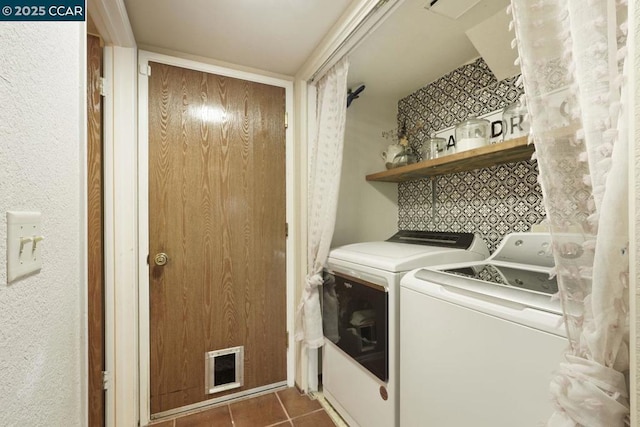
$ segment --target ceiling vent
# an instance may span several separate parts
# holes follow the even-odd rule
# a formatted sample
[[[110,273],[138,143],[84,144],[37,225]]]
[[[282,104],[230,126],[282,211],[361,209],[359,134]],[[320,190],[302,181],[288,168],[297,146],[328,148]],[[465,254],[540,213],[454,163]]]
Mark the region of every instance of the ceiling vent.
[[[515,61],[518,55],[517,49],[511,47],[511,41],[515,37],[514,33],[509,30],[509,23],[511,18],[506,12],[506,7],[496,14],[472,28],[466,31],[466,34],[476,49],[483,58],[495,76],[498,81],[521,73],[519,65],[515,65]]]
[[[426,8],[437,14],[444,16],[451,19],[455,20],[464,14],[481,1],[482,0],[431,0],[429,5]]]

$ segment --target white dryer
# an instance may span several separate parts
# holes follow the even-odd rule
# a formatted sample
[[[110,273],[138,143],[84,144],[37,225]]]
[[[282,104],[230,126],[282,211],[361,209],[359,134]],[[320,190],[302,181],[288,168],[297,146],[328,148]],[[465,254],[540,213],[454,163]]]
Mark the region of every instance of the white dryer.
[[[560,302],[550,297],[557,292],[557,284],[549,275],[554,263],[549,250],[551,237],[545,233],[514,233],[505,237],[497,251],[486,261],[418,269],[406,274],[401,282],[400,297],[402,309],[400,317],[400,388],[400,422],[403,427],[444,426],[507,427],[535,427],[544,424],[553,411],[549,391],[550,381],[568,346]]]
[[[480,237],[471,233],[456,233],[413,231],[400,231],[386,241],[359,243],[333,249],[329,255],[323,292],[323,325],[325,333],[325,344],[323,352],[322,379],[324,396],[351,427],[391,427],[399,425],[398,379],[399,375],[399,292],[400,280],[406,272],[420,267],[459,262],[484,260],[489,254],[486,245]]]

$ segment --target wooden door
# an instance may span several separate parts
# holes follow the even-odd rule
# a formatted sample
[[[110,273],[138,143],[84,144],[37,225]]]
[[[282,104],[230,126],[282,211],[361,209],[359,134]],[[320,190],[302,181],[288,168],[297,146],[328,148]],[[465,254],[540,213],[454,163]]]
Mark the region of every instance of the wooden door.
[[[104,426],[105,420],[105,401],[102,372],[105,368],[104,351],[104,280],[103,257],[103,191],[102,154],[103,150],[102,137],[102,100],[100,86],[100,79],[102,75],[102,49],[100,40],[97,36],[87,35],[87,160],[88,222],[88,319],[89,385],[89,427]]]
[[[150,377],[152,414],[217,397],[286,380],[285,169],[285,90],[281,88],[152,62],[149,80],[149,171]],[[244,387],[213,395],[205,393],[205,352],[244,345]],[[163,266],[154,264],[154,255],[166,252],[169,261]]]

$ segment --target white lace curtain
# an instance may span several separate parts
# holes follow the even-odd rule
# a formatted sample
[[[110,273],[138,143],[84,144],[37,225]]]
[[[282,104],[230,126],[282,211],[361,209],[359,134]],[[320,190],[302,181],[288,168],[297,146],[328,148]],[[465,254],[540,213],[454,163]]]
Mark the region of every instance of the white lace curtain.
[[[334,230],[341,173],[346,113],[347,76],[349,65],[348,58],[342,58],[317,84],[317,97],[316,132],[310,143],[309,154],[308,223],[307,275],[302,297],[297,314],[296,339],[303,342],[309,350],[321,347],[324,343],[319,295],[319,287],[323,284],[322,269],[327,259]]]
[[[628,397],[629,351],[628,281],[629,275],[628,242],[628,146],[624,60],[626,49],[626,3],[613,0],[512,0],[511,5],[527,106],[540,174],[540,181],[552,239],[559,289],[570,346],[564,362],[559,367],[550,386],[556,409],[549,421],[550,426],[579,426],[618,427],[628,422],[629,406]]]

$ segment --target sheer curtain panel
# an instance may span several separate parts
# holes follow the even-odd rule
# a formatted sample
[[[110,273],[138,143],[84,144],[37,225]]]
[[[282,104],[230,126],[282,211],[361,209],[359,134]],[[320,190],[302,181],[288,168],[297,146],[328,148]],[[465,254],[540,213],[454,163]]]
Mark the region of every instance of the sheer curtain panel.
[[[625,62],[627,3],[613,0],[511,0],[511,6],[524,88],[531,126],[531,136],[535,145],[541,184],[556,266],[556,272],[569,340],[566,361],[559,366],[550,387],[556,411],[547,424],[551,426],[567,426],[619,427],[628,422],[629,327],[628,190],[628,142],[626,112]]]
[[[315,349],[321,347],[324,343],[319,294],[319,288],[323,283],[322,270],[327,259],[334,230],[341,173],[346,113],[347,79],[349,63],[347,58],[343,58],[319,80],[317,87],[316,131],[309,148],[308,228],[307,274],[301,301],[298,307],[296,327],[296,339],[303,342],[307,349]]]

